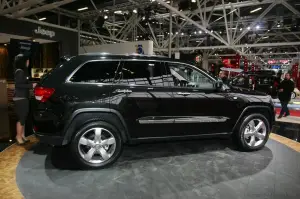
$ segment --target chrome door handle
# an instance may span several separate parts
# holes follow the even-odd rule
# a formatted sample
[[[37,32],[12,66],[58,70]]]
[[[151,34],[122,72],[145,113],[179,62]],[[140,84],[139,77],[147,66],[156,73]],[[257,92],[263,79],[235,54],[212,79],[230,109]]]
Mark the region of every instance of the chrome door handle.
[[[113,92],[117,93],[132,93],[132,90],[126,89],[118,89]]]
[[[191,94],[192,93],[184,92],[177,92],[178,96],[179,95],[187,96]]]

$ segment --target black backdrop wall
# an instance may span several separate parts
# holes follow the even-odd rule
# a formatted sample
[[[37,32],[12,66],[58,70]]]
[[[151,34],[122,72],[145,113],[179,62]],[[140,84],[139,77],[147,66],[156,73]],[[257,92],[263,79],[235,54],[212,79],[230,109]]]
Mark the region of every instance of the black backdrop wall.
[[[35,57],[39,51],[39,43],[29,41],[25,40],[20,40],[12,39],[11,38],[10,43],[8,46],[9,61],[7,71],[7,79],[8,79],[12,80],[14,77],[14,70],[13,61],[16,55],[17,56],[19,54],[25,54],[30,57],[30,61],[29,72],[31,73],[32,64]]]

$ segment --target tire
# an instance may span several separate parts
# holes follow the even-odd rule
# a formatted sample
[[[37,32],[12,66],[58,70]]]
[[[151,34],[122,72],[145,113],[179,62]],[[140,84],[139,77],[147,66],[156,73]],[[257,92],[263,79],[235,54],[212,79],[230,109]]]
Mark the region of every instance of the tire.
[[[78,130],[72,140],[71,145],[71,150],[72,154],[77,162],[81,168],[99,169],[107,167],[113,164],[120,156],[122,152],[123,148],[123,143],[120,134],[116,128],[110,124],[105,122],[97,121],[86,124]],[[88,155],[89,151],[90,153],[95,155]],[[105,145],[102,143],[109,143]],[[96,138],[97,134],[99,136]],[[113,142],[115,144],[110,144]]]
[[[297,95],[296,94],[295,92],[292,92],[291,97],[291,99],[295,99]]]
[[[266,117],[261,114],[251,114],[244,117],[240,125],[237,129],[237,131],[233,134],[235,143],[237,144],[240,150],[245,151],[254,151],[262,149],[265,145],[268,140],[270,132],[270,124]],[[255,125],[257,128],[258,123],[262,122],[263,124],[259,132],[254,135],[255,142],[254,146],[251,141],[253,136],[248,137],[248,136],[253,134],[249,132],[254,132],[251,127],[250,121],[252,123],[253,120]],[[264,139],[261,139],[263,135],[264,135]],[[265,135],[261,132],[264,132],[265,130]],[[257,137],[256,136],[260,136],[260,139]]]

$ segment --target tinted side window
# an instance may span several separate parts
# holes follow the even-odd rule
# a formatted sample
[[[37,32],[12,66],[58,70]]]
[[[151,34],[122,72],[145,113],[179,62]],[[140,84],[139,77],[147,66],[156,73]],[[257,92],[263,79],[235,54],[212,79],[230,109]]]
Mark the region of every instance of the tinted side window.
[[[89,62],[85,64],[71,77],[70,81],[73,82],[80,82],[99,83],[109,83],[113,82],[115,75],[120,63],[119,61],[95,61],[93,62]]]
[[[194,87],[205,88],[209,88],[209,89],[213,88],[213,80],[212,80],[197,70],[194,69],[183,64],[172,63],[168,63],[168,69],[171,73],[173,77],[174,86],[183,87],[189,87],[196,88]]]
[[[163,62],[159,62],[139,61],[125,61],[124,63],[123,61],[123,66],[121,72],[119,72],[118,77],[116,80],[116,83],[126,84],[137,85],[143,85],[162,86],[168,86],[168,83],[165,78],[166,78],[166,72],[165,67]]]

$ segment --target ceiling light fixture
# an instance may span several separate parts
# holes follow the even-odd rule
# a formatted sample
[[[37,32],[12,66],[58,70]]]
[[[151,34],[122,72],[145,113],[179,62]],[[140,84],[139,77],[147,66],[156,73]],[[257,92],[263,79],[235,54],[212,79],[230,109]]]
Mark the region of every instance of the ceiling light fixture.
[[[117,10],[119,11],[114,11],[115,14],[123,14],[121,10]]]
[[[199,31],[199,34],[202,34],[202,31]]]
[[[247,27],[247,30],[250,30],[250,27]]]
[[[108,16],[106,15],[105,14],[104,19],[108,19]]]
[[[257,8],[255,9],[250,11],[250,13],[253,13],[258,11],[262,9],[262,7]]]
[[[260,29],[260,26],[258,25],[257,24],[256,29]]]
[[[77,9],[77,11],[83,11],[88,9],[88,7],[84,7]]]
[[[192,3],[196,3],[196,0],[191,0]]]
[[[42,17],[44,18],[40,18],[39,21],[43,21],[46,20],[46,17]]]
[[[137,9],[135,9],[134,8],[133,13],[137,13]]]

